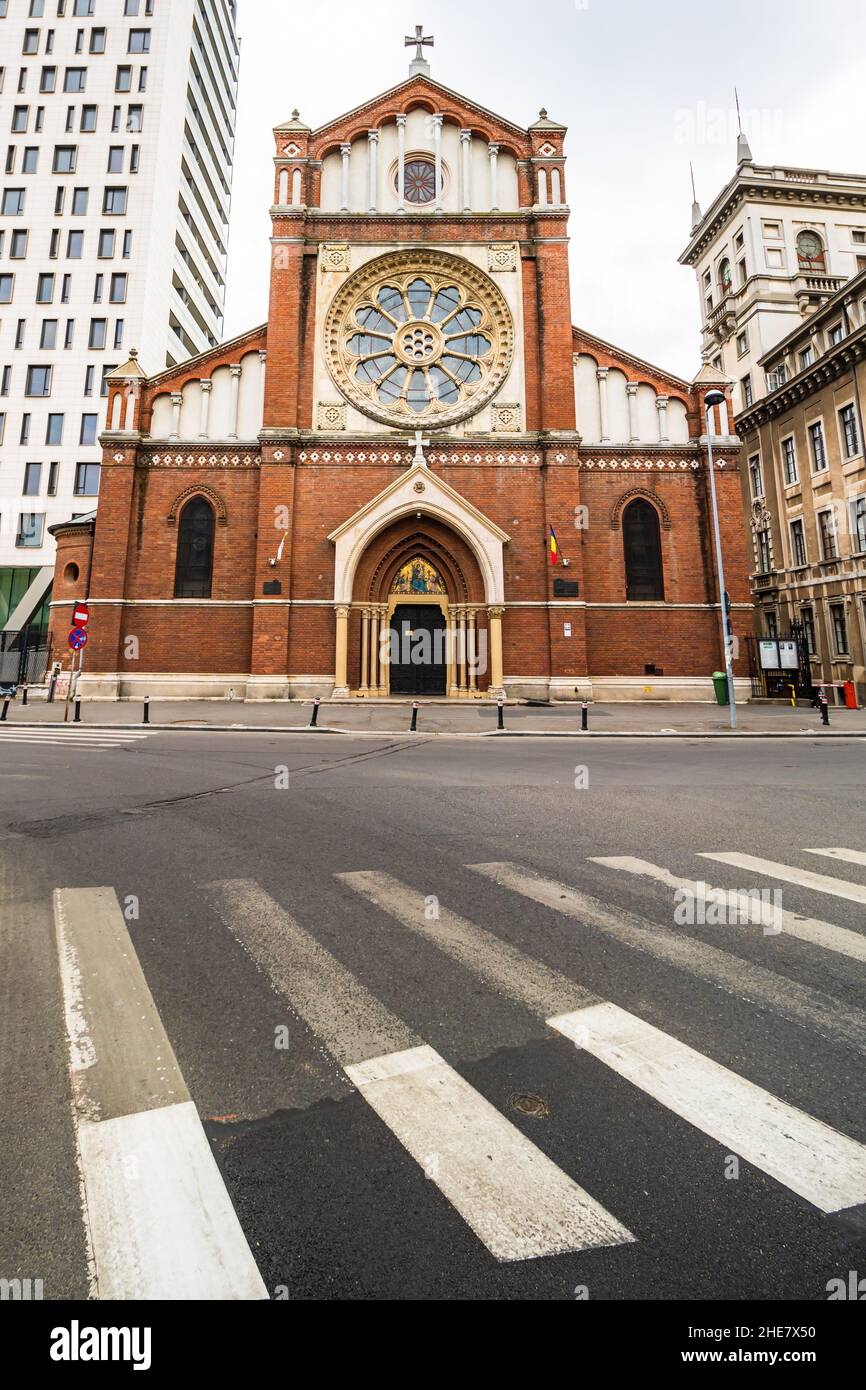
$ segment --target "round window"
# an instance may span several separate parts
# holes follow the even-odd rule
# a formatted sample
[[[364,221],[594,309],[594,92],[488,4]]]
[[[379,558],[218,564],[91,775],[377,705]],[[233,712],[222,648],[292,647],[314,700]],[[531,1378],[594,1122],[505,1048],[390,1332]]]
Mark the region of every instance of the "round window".
[[[412,158],[406,162],[404,172],[404,196],[407,203],[415,206],[431,204],[436,199],[436,171],[434,162],[423,158]]]
[[[444,252],[400,252],[371,263],[350,279],[336,297],[329,314],[326,338],[330,371],[343,395],[370,417],[406,428],[443,428],[478,412],[504,383],[513,354],[513,328],[510,312],[498,288],[476,267]]]

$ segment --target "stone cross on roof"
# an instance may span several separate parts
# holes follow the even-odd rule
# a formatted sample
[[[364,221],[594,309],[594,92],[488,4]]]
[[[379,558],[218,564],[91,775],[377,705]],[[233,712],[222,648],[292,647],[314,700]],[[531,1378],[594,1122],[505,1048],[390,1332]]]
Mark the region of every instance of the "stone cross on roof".
[[[410,76],[420,73],[429,75],[429,65],[424,56],[423,48],[435,46],[435,37],[424,35],[424,25],[417,25],[415,37],[405,36],[405,47],[416,47],[415,57],[410,67]]]

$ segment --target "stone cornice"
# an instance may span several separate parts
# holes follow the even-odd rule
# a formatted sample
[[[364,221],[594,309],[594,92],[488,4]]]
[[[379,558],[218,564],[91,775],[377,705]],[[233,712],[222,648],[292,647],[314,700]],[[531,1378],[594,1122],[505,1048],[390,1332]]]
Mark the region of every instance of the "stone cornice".
[[[736,418],[737,433],[742,437],[761,425],[785,413],[818,393],[829,383],[837,380],[848,372],[853,373],[857,364],[866,359],[866,325],[835,346],[816,362],[769,395],[760,400]]]
[[[733,178],[717,197],[690,239],[679,259],[680,264],[693,266],[742,203],[751,200],[785,203],[794,206],[848,208],[866,208],[866,177],[831,173],[827,171],[791,169],[773,166],[758,167],[748,163],[742,163]],[[784,176],[778,179],[774,175],[778,172]]]

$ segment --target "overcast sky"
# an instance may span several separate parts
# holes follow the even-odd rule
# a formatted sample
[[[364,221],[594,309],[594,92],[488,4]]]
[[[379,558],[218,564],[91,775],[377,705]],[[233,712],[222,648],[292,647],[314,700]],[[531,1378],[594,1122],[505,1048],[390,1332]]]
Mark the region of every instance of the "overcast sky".
[[[226,336],[240,333],[267,319],[269,208],[273,192],[273,129],[296,108],[314,129],[405,79],[411,57],[402,40],[421,21],[437,40],[430,57],[433,77],[523,127],[534,121],[541,106],[569,129],[567,177],[571,216],[572,321],[658,365],[690,378],[700,366],[698,300],[693,273],[676,262],[688,239],[690,220],[689,160],[694,162],[698,196],[705,210],[735,170],[736,133],[733,88],[737,86],[755,160],[866,173],[866,4],[861,0],[651,0],[280,0],[238,0],[242,59],[228,282]]]

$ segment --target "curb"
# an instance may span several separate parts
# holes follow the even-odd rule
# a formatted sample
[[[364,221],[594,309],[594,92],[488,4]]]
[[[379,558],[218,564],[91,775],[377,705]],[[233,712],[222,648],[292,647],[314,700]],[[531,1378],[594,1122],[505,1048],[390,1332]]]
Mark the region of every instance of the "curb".
[[[191,726],[151,724],[86,724],[7,721],[0,729],[0,740],[5,729],[35,731],[75,729],[100,733],[141,731],[194,734],[209,733],[235,733],[335,735],[343,737],[392,739],[396,738],[511,739],[530,738],[605,739],[681,739],[724,740],[751,739],[798,739],[819,737],[823,739],[866,739],[866,730],[811,729],[754,731],[750,730],[726,731],[679,730],[661,731],[552,730],[548,731],[518,730],[450,731],[419,729],[414,736],[407,730],[358,730],[320,726],[197,725]]]

